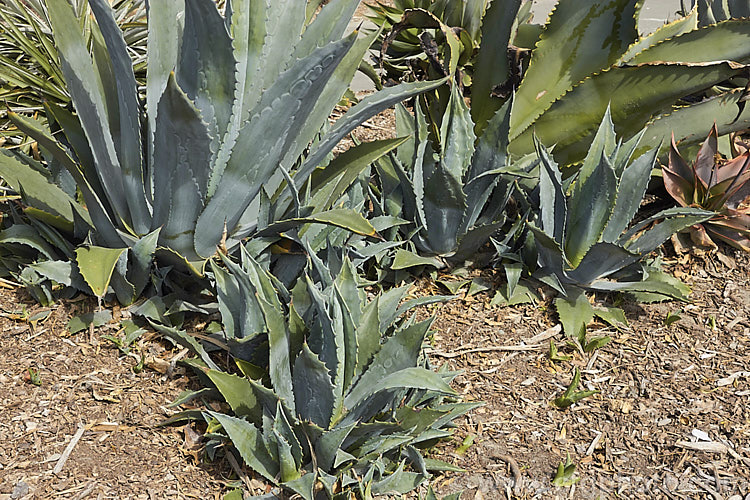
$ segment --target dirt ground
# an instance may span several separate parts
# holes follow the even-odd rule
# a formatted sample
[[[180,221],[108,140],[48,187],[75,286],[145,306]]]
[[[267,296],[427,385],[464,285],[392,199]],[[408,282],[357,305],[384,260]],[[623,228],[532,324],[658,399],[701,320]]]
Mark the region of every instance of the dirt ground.
[[[456,388],[469,399],[487,402],[463,421],[453,443],[443,449],[445,457],[468,471],[463,474],[452,474],[435,481],[443,494],[463,490],[465,498],[505,498],[750,498],[750,482],[750,298],[749,255],[723,247],[721,254],[668,260],[670,270],[694,288],[691,303],[623,304],[630,325],[619,332],[602,324],[591,328],[599,335],[610,335],[614,341],[590,354],[582,355],[572,348],[565,351],[573,359],[558,363],[549,360],[550,339],[560,346],[566,342],[556,328],[549,300],[533,305],[500,309],[491,307],[483,294],[437,307],[435,345],[431,358],[446,361],[466,372],[456,380]],[[575,367],[581,368],[583,388],[601,391],[562,411],[550,403],[568,387]],[[572,488],[555,488],[550,484],[559,464],[569,456],[577,466],[580,481]],[[474,442],[463,455],[455,451],[469,435]],[[666,326],[667,314],[679,312],[679,320]]]

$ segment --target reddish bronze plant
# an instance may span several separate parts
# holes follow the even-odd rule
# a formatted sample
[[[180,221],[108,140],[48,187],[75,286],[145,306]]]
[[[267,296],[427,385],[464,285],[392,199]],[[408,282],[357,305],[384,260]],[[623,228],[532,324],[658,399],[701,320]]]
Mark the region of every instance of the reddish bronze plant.
[[[737,248],[750,252],[750,181],[750,153],[746,150],[741,154],[731,159],[725,159],[718,151],[718,131],[715,124],[698,153],[695,161],[690,167],[679,153],[673,135],[669,158],[669,166],[662,166],[664,185],[669,194],[681,205],[686,207],[691,206],[713,211],[717,213],[716,217],[691,227],[691,236],[696,243],[705,246],[716,247],[714,239],[721,240]]]

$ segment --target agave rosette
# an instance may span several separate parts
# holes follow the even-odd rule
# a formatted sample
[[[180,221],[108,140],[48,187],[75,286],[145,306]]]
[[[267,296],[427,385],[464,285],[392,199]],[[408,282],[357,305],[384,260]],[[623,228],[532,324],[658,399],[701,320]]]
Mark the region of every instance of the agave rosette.
[[[696,207],[716,212],[718,214],[709,220],[691,227],[691,236],[701,246],[716,247],[714,240],[717,239],[742,250],[750,251],[750,152],[746,151],[732,159],[724,159],[719,153],[717,126],[714,125],[692,164],[688,164],[680,153],[673,136],[671,145],[668,166],[662,166],[664,184],[668,193],[683,207]]]

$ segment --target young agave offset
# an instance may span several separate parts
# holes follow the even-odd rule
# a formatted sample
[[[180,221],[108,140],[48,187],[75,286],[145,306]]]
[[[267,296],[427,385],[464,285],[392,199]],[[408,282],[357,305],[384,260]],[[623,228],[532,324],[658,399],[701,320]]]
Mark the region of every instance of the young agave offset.
[[[715,216],[701,224],[696,224],[690,228],[690,235],[699,245],[716,248],[714,238],[746,251],[750,251],[750,152],[746,151],[731,160],[725,160],[718,152],[718,131],[715,124],[698,153],[695,161],[690,167],[680,154],[673,136],[670,151],[668,166],[662,166],[664,184],[668,193],[683,207],[695,207],[716,212]]]
[[[403,106],[397,109],[397,126],[400,134],[413,133],[415,139],[398,148],[397,153],[381,159],[375,164],[379,183],[377,191],[372,197],[376,214],[401,217],[413,224],[402,228],[421,256],[439,256],[455,263],[460,263],[477,255],[480,248],[508,222],[505,212],[506,205],[514,191],[517,177],[527,175],[511,163],[507,150],[511,102],[506,103],[478,136],[474,134],[474,123],[458,87],[454,83],[446,111],[439,122],[428,122],[421,101],[415,106],[413,118]],[[414,259],[396,259],[395,267],[419,261]]]
[[[398,321],[409,306],[397,307],[406,290],[397,288],[368,301],[358,284],[354,268],[346,258],[334,280],[328,269],[318,263],[321,286],[304,277],[288,292],[245,253],[241,266],[225,259],[226,269],[213,264],[225,330],[246,343],[254,341],[265,348],[255,352],[252,365],[246,359],[234,358],[243,377],[221,371],[201,349],[206,373],[232,408],[234,416],[210,411],[204,412],[214,431],[213,438],[227,435],[248,465],[267,480],[308,500],[321,497],[314,492],[332,498],[355,492],[360,499],[387,493],[405,493],[420,484],[434,470],[440,470],[450,465],[423,457],[420,450],[451,434],[445,427],[455,418],[478,405],[456,402],[454,392],[447,384],[455,374],[432,371],[420,352],[431,322]]]
[[[374,37],[359,37],[356,32],[341,39],[358,4],[357,0],[333,0],[315,13],[320,2],[237,0],[229,2],[223,16],[213,0],[151,0],[148,5],[148,46],[145,102],[141,99],[125,41],[107,0],[90,1],[95,20],[92,55],[80,31],[77,18],[67,0],[45,0],[62,68],[77,115],[50,104],[47,112],[63,132],[48,130],[35,120],[11,113],[11,118],[22,131],[37,140],[49,165],[4,150],[0,156],[0,174],[35,210],[32,214],[62,232],[65,239],[111,248],[132,248],[149,235],[155,242],[153,251],[171,262],[187,262],[199,271],[218,250],[231,249],[247,236],[312,222],[336,225],[369,235],[375,230],[357,213],[333,209],[318,213],[301,203],[295,184],[302,187],[343,136],[373,114],[442,82],[405,84],[376,93],[355,106],[321,138],[313,142],[346,89]],[[372,161],[385,151],[364,145],[361,155]],[[135,286],[122,296],[141,293]],[[126,251],[117,260],[135,258]],[[286,225],[274,227],[270,223],[286,220]]]
[[[642,292],[677,298],[684,297],[681,289],[650,270],[641,263],[642,259],[662,244],[674,233],[711,218],[714,212],[690,208],[680,208],[664,210],[632,226],[630,222],[639,208],[656,161],[658,148],[639,156],[634,155],[643,133],[624,143],[617,143],[610,115],[606,113],[582,166],[570,189],[564,186],[559,168],[545,148],[537,142],[537,150],[541,161],[539,185],[539,208],[535,220],[528,225],[536,242],[538,268],[533,276],[554,287],[562,296],[555,302],[567,335],[577,335],[595,313],[584,294],[584,290],[608,292]]]

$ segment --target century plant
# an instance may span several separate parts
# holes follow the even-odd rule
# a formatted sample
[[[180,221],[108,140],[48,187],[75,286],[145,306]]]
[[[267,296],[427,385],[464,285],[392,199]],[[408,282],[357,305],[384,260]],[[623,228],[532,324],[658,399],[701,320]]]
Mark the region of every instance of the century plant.
[[[203,363],[196,363],[225,399],[234,415],[207,410],[202,415],[208,423],[206,438],[210,443],[230,439],[246,464],[266,480],[304,498],[370,498],[381,494],[409,492],[430,476],[430,471],[443,470],[452,466],[423,456],[423,450],[452,434],[448,428],[452,420],[478,405],[473,403],[460,403],[448,383],[456,373],[432,370],[422,353],[422,344],[432,322],[400,318],[410,305],[397,306],[407,290],[394,289],[369,300],[359,285],[353,265],[345,258],[339,270],[330,269],[320,262],[314,264],[320,282],[311,281],[311,270],[288,291],[244,251],[241,265],[225,259],[225,267],[211,263],[216,278],[225,333],[241,339],[252,357],[234,357],[237,375],[224,371],[199,347]],[[189,334],[171,334],[182,342],[191,341]],[[196,414],[190,412],[171,418],[175,420]]]
[[[481,27],[484,16],[490,2],[486,0],[473,0],[458,2],[443,0],[397,0],[392,6],[377,2],[368,5],[371,13],[368,17],[379,27],[383,29],[373,47],[381,52],[374,57],[375,61],[384,71],[384,80],[401,81],[411,79],[423,79],[429,76],[446,75],[439,58],[449,60],[452,51],[459,71],[458,79],[466,89],[470,87],[476,52],[480,45]],[[512,41],[514,46],[523,46],[524,33],[534,30],[528,22],[531,18],[531,2],[526,0],[516,17]]]
[[[744,108],[742,87],[726,89],[716,86],[730,79],[746,78],[750,56],[750,19],[728,19],[699,29],[697,10],[664,26],[649,35],[639,36],[638,22],[643,0],[560,0],[539,32],[528,61],[506,56],[512,43],[521,0],[495,0],[487,9],[482,20],[481,41],[474,63],[471,87],[472,117],[480,130],[515,91],[510,130],[510,152],[517,155],[534,153],[534,134],[543,144],[555,145],[556,158],[564,165],[580,162],[585,156],[604,112],[609,107],[618,132],[627,137],[633,136],[648,124],[649,128],[641,143],[640,153],[661,144],[673,130],[678,140],[699,143],[701,124],[716,120],[720,134],[746,129],[750,124],[750,109]]]
[[[750,152],[747,151],[731,159],[725,159],[719,154],[718,131],[714,125],[699,151],[694,162],[689,166],[678,150],[673,136],[670,150],[668,166],[662,166],[664,186],[669,194],[683,207],[696,207],[716,212],[715,216],[701,224],[697,224],[689,228],[692,239],[699,245],[716,248],[715,240],[720,240],[745,251],[750,251]]]
[[[484,245],[508,223],[512,224],[519,215],[508,217],[505,209],[514,191],[517,177],[526,175],[520,167],[511,163],[507,150],[511,102],[507,102],[477,137],[469,109],[457,85],[453,84],[450,90],[450,98],[440,122],[431,127],[426,117],[429,101],[420,98],[415,106],[413,116],[402,106],[397,108],[397,129],[400,134],[413,133],[415,138],[375,164],[378,184],[373,190],[374,214],[395,216],[411,223],[400,227],[403,239],[410,239],[421,257],[439,257],[457,265],[477,256]],[[399,268],[421,262],[400,251],[392,267]]]
[[[535,262],[529,262],[530,267],[536,266],[533,276],[556,289],[560,295],[555,304],[567,335],[578,335],[596,313],[583,292],[629,292],[654,294],[666,298],[684,298],[683,286],[644,263],[645,258],[667,240],[672,234],[711,218],[714,212],[692,208],[671,208],[652,215],[634,224],[630,224],[644,197],[657,157],[658,147],[639,155],[637,151],[644,131],[625,143],[616,141],[615,130],[610,115],[606,113],[577,176],[564,183],[558,166],[549,152],[537,141],[537,150],[540,160],[537,209],[535,217],[528,226],[533,236],[536,252]]]
[[[315,14],[292,0],[272,6],[261,0],[237,0],[222,15],[213,0],[153,0],[149,2],[146,96],[142,100],[128,48],[107,0],[90,0],[99,36],[91,36],[91,54],[74,11],[66,0],[45,1],[64,77],[76,114],[49,102],[46,109],[52,129],[33,119],[10,112],[13,123],[39,143],[46,165],[16,152],[3,151],[0,157],[0,175],[22,196],[27,215],[43,223],[57,244],[62,239],[68,255],[79,244],[122,250],[95,264],[120,277],[114,280],[120,300],[132,301],[149,281],[142,278],[154,253],[164,262],[201,272],[207,260],[219,252],[231,251],[247,236],[269,237],[304,223],[334,224],[369,236],[376,233],[359,214],[329,206],[319,209],[306,204],[313,189],[311,174],[330,160],[329,154],[340,139],[369,117],[403,99],[439,85],[441,81],[404,84],[383,90],[363,100],[319,138],[331,112],[346,90],[374,36],[359,37],[357,31],[341,39],[358,4],[357,0],[332,0]],[[337,162],[336,175],[325,178],[335,186],[350,160],[366,165],[399,141],[362,145]],[[58,282],[62,270],[43,275]],[[79,267],[90,263],[77,254]]]

